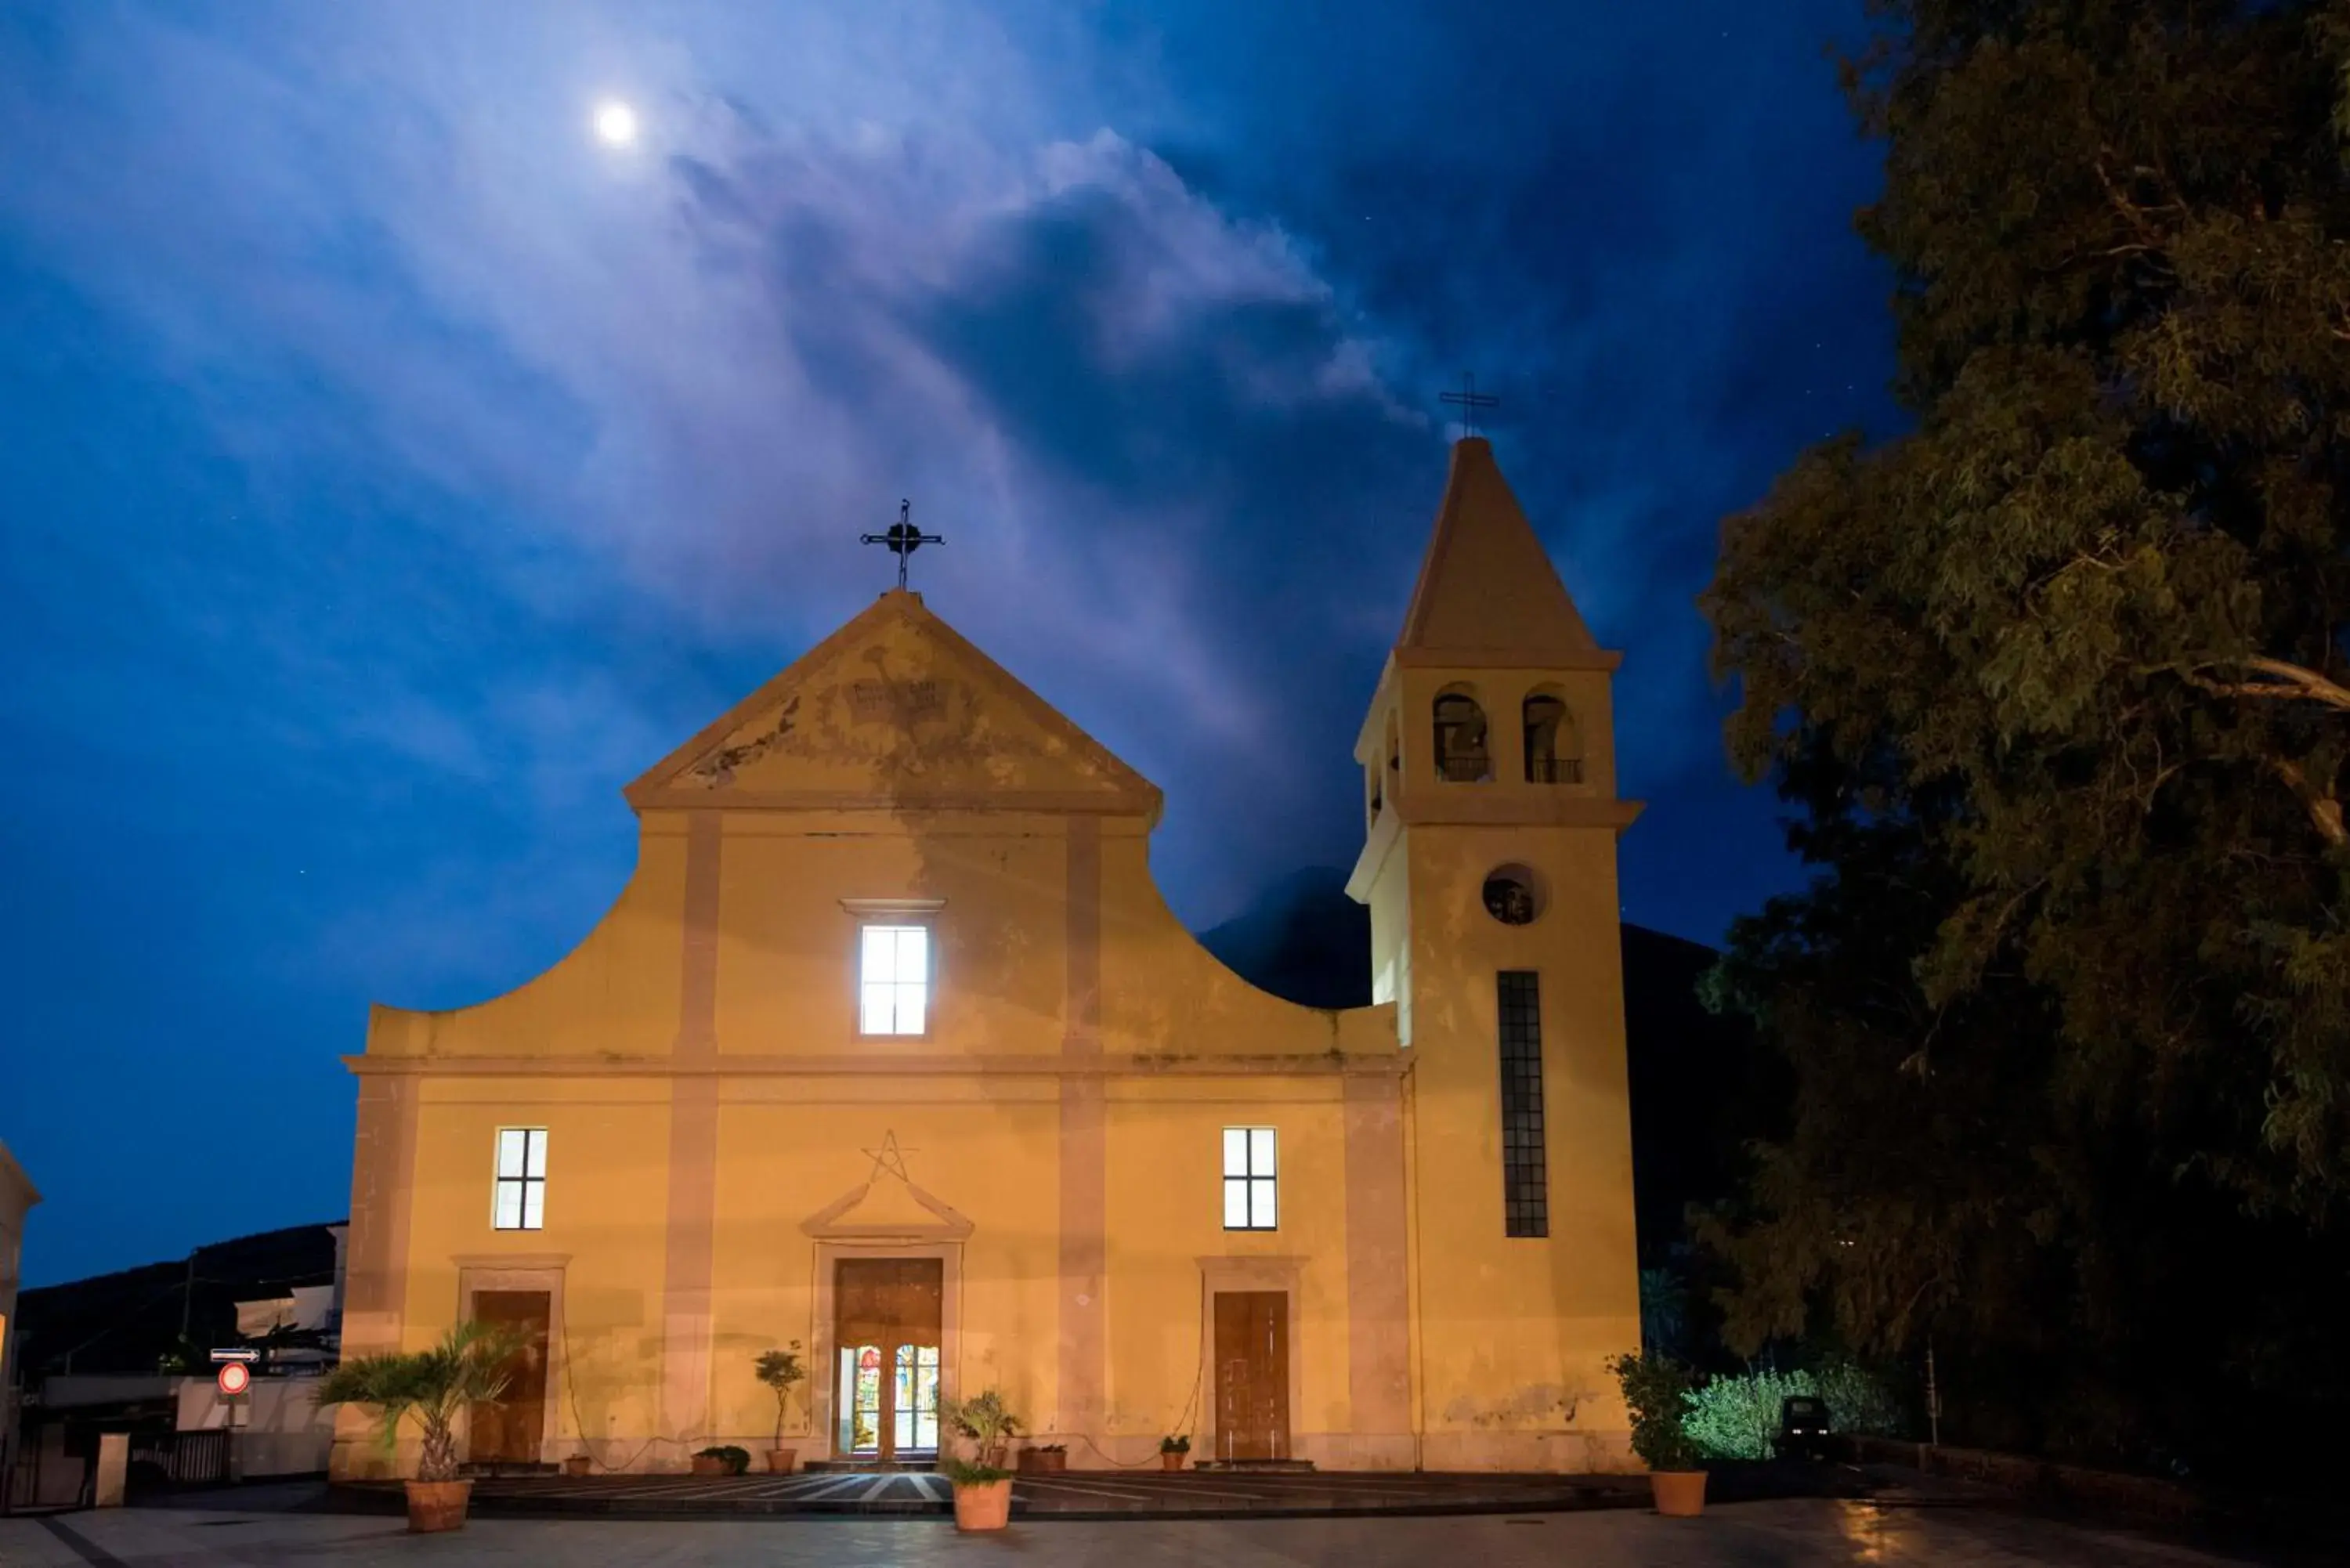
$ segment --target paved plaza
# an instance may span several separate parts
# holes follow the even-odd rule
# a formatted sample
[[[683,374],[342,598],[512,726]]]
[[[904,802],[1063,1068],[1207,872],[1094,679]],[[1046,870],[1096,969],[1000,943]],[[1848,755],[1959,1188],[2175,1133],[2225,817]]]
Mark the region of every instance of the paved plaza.
[[[1729,1504],[1693,1521],[1666,1520],[1636,1509],[1444,1517],[1110,1521],[1036,1518],[993,1537],[961,1537],[941,1519],[860,1515],[697,1521],[599,1519],[481,1519],[453,1536],[412,1537],[393,1519],[345,1513],[254,1511],[229,1507],[224,1497],[202,1507],[152,1507],[0,1521],[0,1563],[9,1568],[274,1568],[277,1565],[543,1565],[611,1568],[804,1564],[829,1568],[917,1568],[932,1563],[1047,1568],[1115,1562],[1122,1568],[1216,1564],[1218,1568],[1412,1568],[1433,1563],[1448,1568],[1831,1568],[1843,1564],[1986,1568],[2040,1563],[2076,1568],[2205,1568],[2217,1564],[2317,1563],[2318,1557],[2255,1558],[2168,1542],[2134,1532],[2051,1520],[1944,1490],[1904,1493],[1897,1489],[1872,1500],[1808,1499]]]
[[[1156,1468],[1019,1475],[1014,1480],[1014,1517],[1253,1516],[1523,1511],[1646,1503],[1648,1484],[1641,1477],[1491,1474],[1190,1471],[1169,1474]],[[476,1517],[606,1517],[720,1519],[794,1514],[948,1515],[952,1495],[945,1475],[920,1471],[816,1471],[788,1476],[694,1477],[675,1475],[529,1476],[476,1480],[471,1501]],[[1757,1468],[1717,1479],[1716,1495],[1725,1501],[1815,1493],[1828,1478],[1811,1471],[1773,1473]],[[404,1495],[396,1482],[337,1487],[325,1503],[342,1511],[404,1514]]]

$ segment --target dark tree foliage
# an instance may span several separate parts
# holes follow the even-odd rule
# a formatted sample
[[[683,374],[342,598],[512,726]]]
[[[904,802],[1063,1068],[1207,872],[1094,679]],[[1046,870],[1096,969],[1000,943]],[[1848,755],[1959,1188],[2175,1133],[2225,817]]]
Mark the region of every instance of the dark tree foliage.
[[[2350,1212],[2350,844],[2342,810],[2350,741],[2350,5],[1899,0],[1880,51],[1850,68],[1855,103],[1887,149],[1886,192],[1860,228],[1897,272],[1901,383],[1916,430],[1875,448],[1848,438],[1808,452],[1754,512],[1731,521],[1706,607],[1742,702],[1728,729],[1733,756],[1802,811],[1794,841],[1822,877],[1737,927],[1718,995],[1760,1020],[1798,1079],[1794,1130],[1765,1149],[1748,1205],[1711,1230],[1741,1274],[1731,1324],[1742,1341],[1827,1330],[1866,1351],[1914,1355],[1931,1336],[1977,1438],[2126,1457],[2201,1451],[2350,1395],[2340,1338]]]

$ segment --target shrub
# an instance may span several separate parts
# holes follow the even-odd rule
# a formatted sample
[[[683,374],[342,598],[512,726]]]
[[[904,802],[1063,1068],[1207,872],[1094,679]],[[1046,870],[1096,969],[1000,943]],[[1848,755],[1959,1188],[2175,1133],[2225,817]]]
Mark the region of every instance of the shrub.
[[[379,1413],[380,1439],[387,1453],[395,1451],[401,1419],[413,1416],[423,1430],[417,1480],[427,1481],[451,1480],[459,1473],[454,1426],[459,1412],[473,1405],[499,1403],[510,1383],[509,1361],[529,1344],[526,1333],[517,1325],[466,1321],[454,1324],[436,1345],[422,1351],[382,1354],[344,1360],[318,1384],[315,1399],[320,1407],[346,1404],[375,1407]]]
[[[788,1349],[772,1349],[760,1354],[754,1364],[754,1376],[775,1395],[778,1411],[775,1430],[774,1448],[781,1449],[790,1391],[806,1375],[799,1355],[800,1341],[793,1340]]]
[[[1618,1355],[1606,1365],[1619,1379],[1631,1424],[1631,1444],[1636,1453],[1653,1470],[1686,1470],[1697,1468],[1700,1453],[1684,1431],[1682,1418],[1693,1384],[1690,1368],[1668,1357],[1643,1354]]]
[[[1681,1424],[1686,1437],[1708,1458],[1729,1459],[1764,1459],[1772,1457],[1780,1422],[1782,1399],[1817,1393],[1809,1373],[1760,1370],[1736,1376],[1717,1376],[1690,1396]]]
[[[1766,1459],[1773,1456],[1783,1399],[1792,1397],[1817,1397],[1826,1401],[1832,1430],[1883,1435],[1898,1433],[1906,1426],[1901,1402],[1880,1378],[1851,1361],[1835,1358],[1813,1370],[1783,1374],[1762,1368],[1741,1376],[1715,1377],[1690,1396],[1682,1422],[1683,1431],[1701,1453],[1714,1459]]]
[[[1908,1412],[1903,1400],[1887,1383],[1853,1361],[1838,1358],[1821,1363],[1812,1373],[1819,1394],[1828,1404],[1832,1430],[1885,1436],[1898,1436],[1908,1429]]]
[[[939,1417],[947,1428],[970,1442],[973,1451],[971,1459],[943,1455],[939,1467],[958,1486],[981,1485],[1005,1479],[1012,1473],[1003,1466],[1009,1440],[1019,1435],[1020,1422],[1008,1408],[1000,1393],[991,1388],[967,1400],[941,1399]]]
[[[722,1460],[727,1474],[738,1476],[747,1472],[750,1460],[750,1453],[739,1446],[724,1445],[710,1447],[697,1452],[695,1458]]]

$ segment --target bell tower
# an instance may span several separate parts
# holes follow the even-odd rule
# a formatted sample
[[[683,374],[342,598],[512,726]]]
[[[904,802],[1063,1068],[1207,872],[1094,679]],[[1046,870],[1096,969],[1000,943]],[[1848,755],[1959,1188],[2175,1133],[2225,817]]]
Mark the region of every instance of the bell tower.
[[[1459,441],[1417,586],[1356,744],[1366,779],[1367,840],[1347,888],[1371,912],[1375,1001],[1394,1002],[1408,1060],[1414,1311],[1426,1469],[1621,1467],[1627,1424],[1605,1358],[1639,1346],[1638,1312],[1616,842],[1641,808],[1617,796],[1610,699],[1618,654],[1598,648],[1482,437]]]

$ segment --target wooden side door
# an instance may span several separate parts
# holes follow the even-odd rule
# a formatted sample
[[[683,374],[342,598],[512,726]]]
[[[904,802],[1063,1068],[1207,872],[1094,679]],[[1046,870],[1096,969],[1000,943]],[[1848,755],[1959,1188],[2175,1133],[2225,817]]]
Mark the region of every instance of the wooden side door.
[[[507,1363],[508,1383],[498,1403],[475,1404],[470,1411],[468,1457],[475,1463],[540,1463],[545,1427],[551,1295],[546,1291],[481,1291],[473,1296],[473,1317],[484,1324],[517,1325],[525,1331],[528,1339]]]
[[[1221,1459],[1284,1459],[1289,1457],[1287,1297],[1284,1292],[1217,1293],[1213,1299],[1217,1412],[1216,1457]]]

